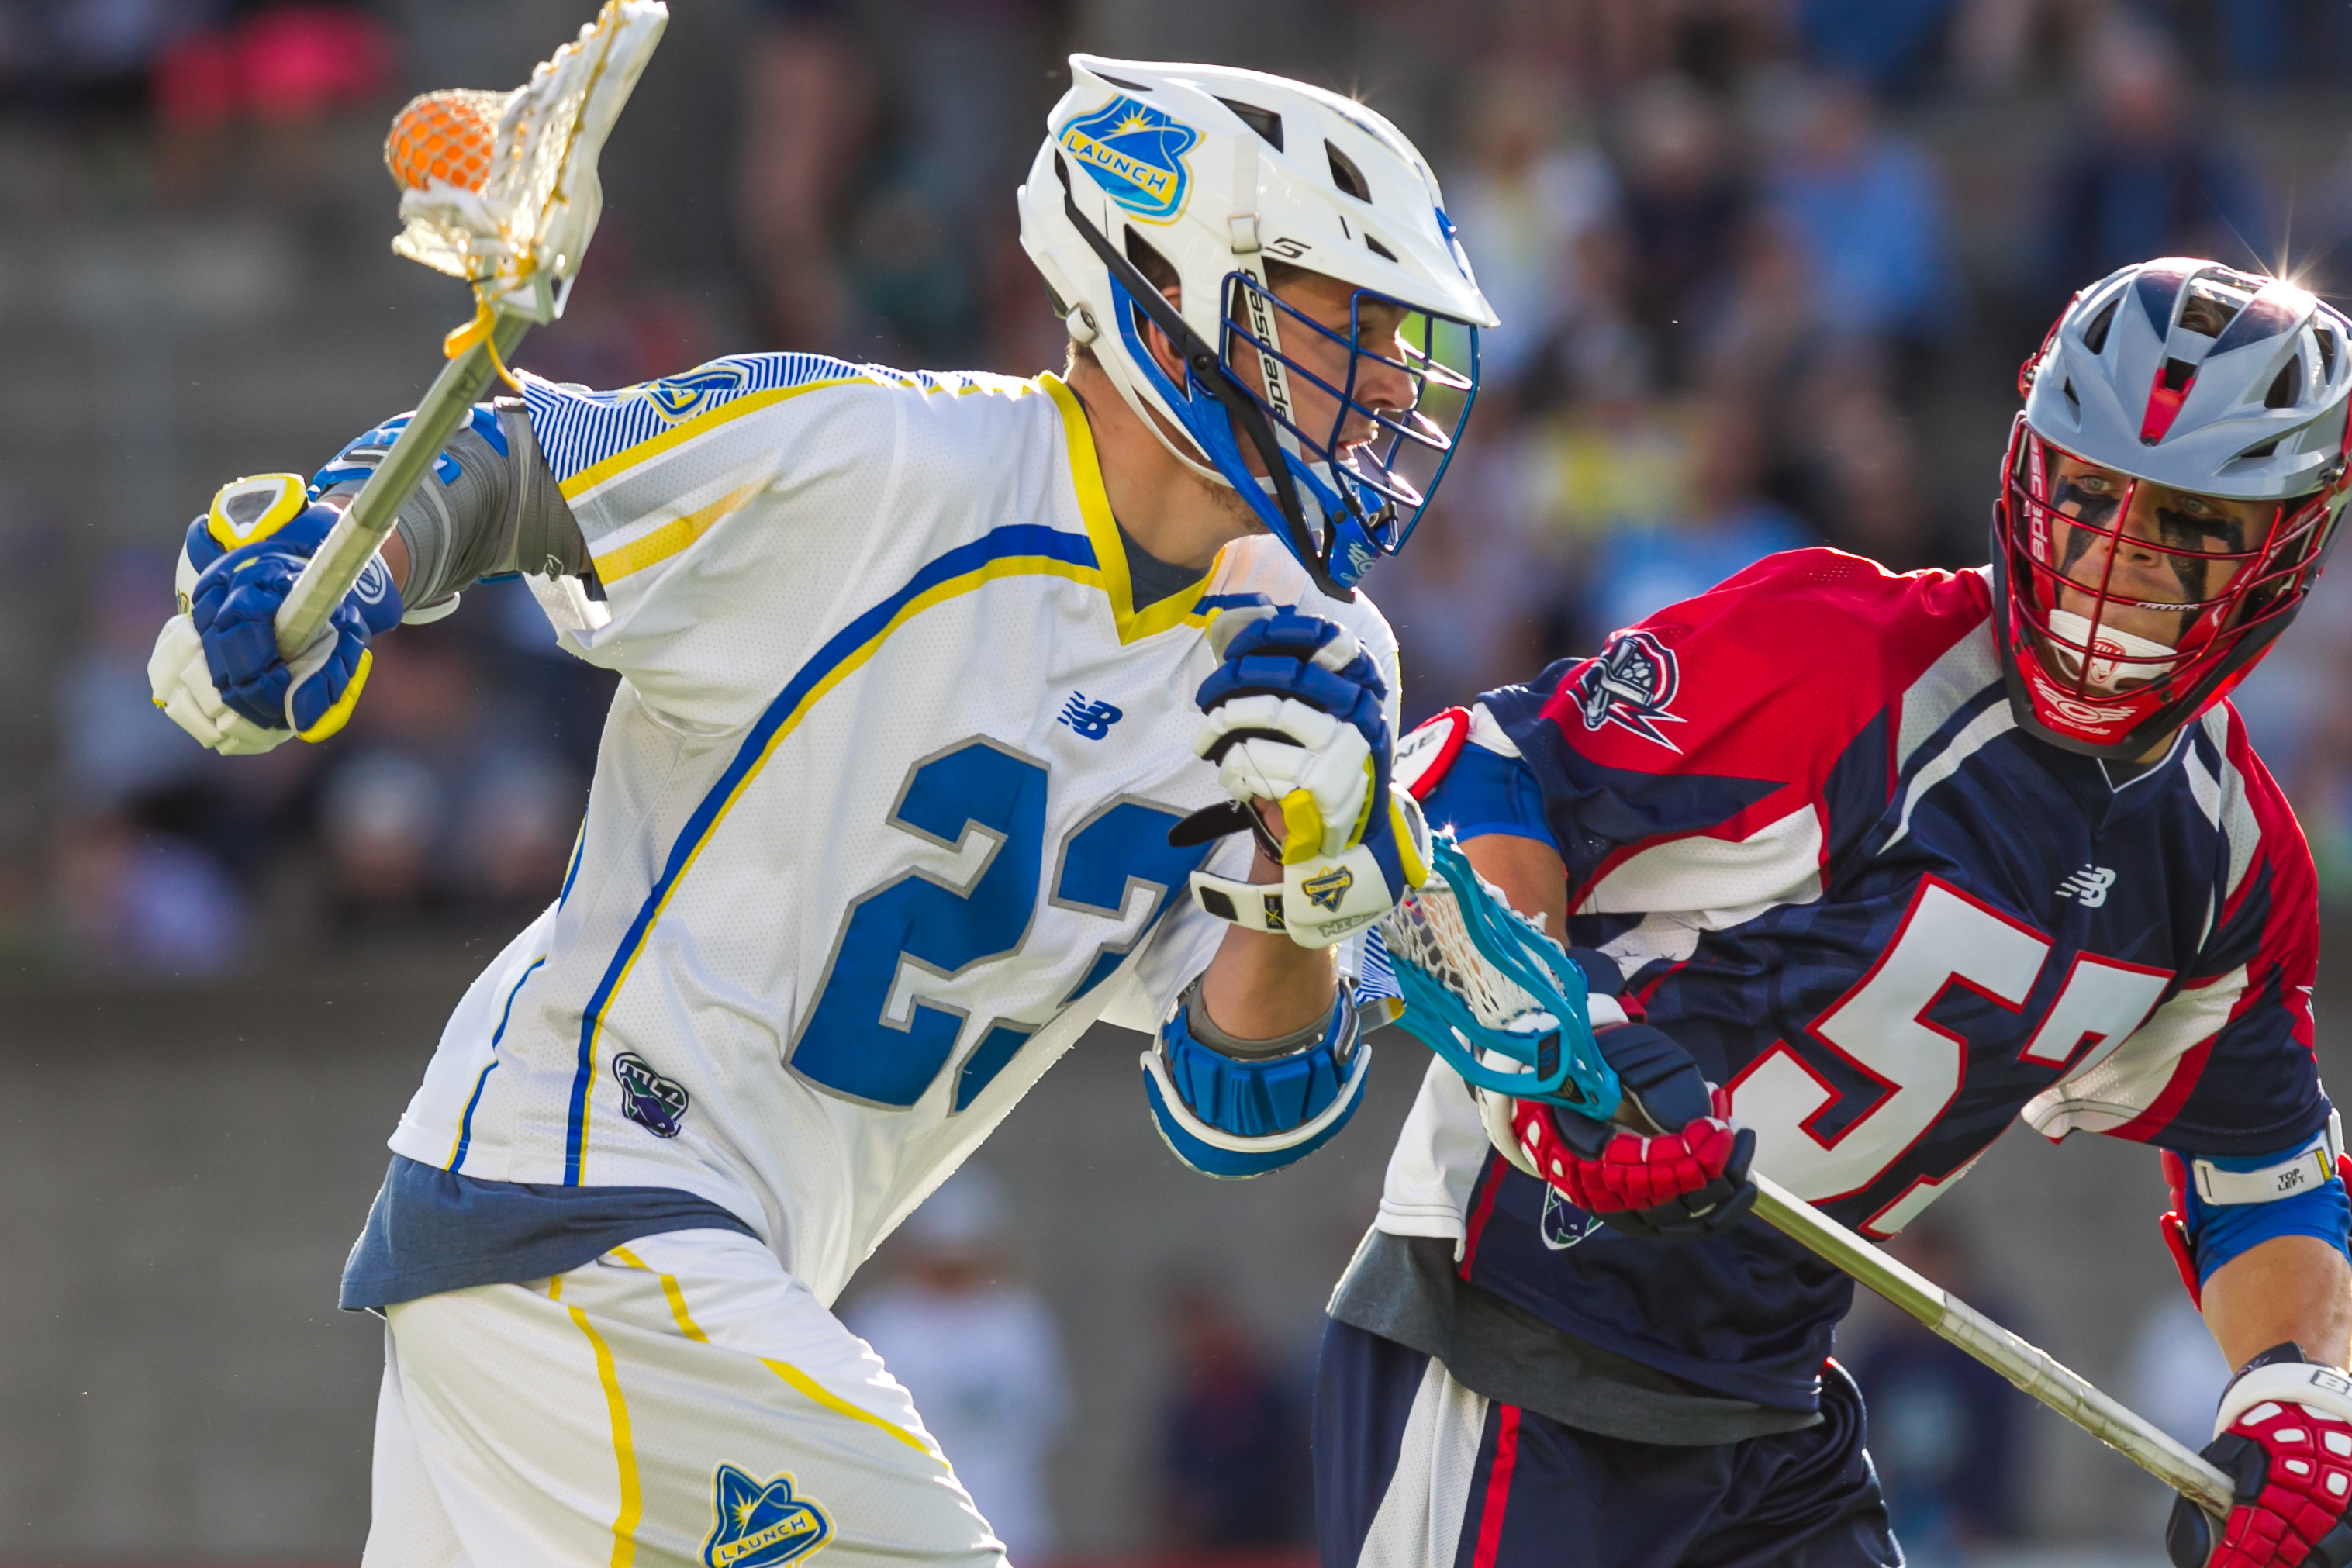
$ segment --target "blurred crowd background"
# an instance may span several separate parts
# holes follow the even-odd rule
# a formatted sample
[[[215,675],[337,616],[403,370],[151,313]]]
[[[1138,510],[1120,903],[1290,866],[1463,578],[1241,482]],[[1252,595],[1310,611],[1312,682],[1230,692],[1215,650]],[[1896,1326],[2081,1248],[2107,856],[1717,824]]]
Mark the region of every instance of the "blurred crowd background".
[[[1392,118],[1429,154],[1501,326],[1482,340],[1483,386],[1460,458],[1408,552],[1367,584],[1402,633],[1414,716],[1532,671],[1778,549],[1826,542],[1902,569],[1979,564],[2021,362],[2074,289],[2133,258],[2189,253],[2352,289],[2352,10],[2338,0],[676,0],[672,30],[606,156],[604,225],[567,318],[519,356],[540,374],[615,387],[747,349],[808,349],[903,367],[1058,368],[1061,331],[1016,241],[1012,201],[1074,49],[1255,65],[1355,93]],[[467,305],[455,287],[388,257],[394,203],[375,147],[401,99],[430,86],[509,86],[592,9],[590,0],[0,0],[0,962],[19,984],[165,985],[484,949],[551,895],[577,821],[609,685],[562,654],[518,586],[486,585],[454,619],[385,640],[360,714],[341,741],[227,764],[201,752],[149,706],[144,668],[184,524],[230,477],[320,467],[345,439],[410,404]],[[961,1467],[999,1472],[988,1505],[1033,1561],[1057,1551],[1051,1468],[1073,1441],[1055,1311],[1006,1261],[1004,1192],[980,1173],[926,1210],[848,1311],[904,1370]],[[1166,1282],[1150,1506],[1125,1542],[1221,1552],[1295,1550],[1307,1535],[1303,1436],[1314,1302],[1270,1328],[1198,1279]],[[1954,1562],[2033,1528],[2014,1399],[1928,1342],[1866,1321],[1854,1356],[1915,1562]],[[2337,573],[2241,700],[2312,838],[2335,920],[2352,899],[2352,573]],[[2139,1394],[2197,1429],[2210,1403],[2195,1325],[2152,1301],[2133,1315]],[[1906,1245],[1957,1285],[1970,1277],[1967,1237],[1934,1230]]]

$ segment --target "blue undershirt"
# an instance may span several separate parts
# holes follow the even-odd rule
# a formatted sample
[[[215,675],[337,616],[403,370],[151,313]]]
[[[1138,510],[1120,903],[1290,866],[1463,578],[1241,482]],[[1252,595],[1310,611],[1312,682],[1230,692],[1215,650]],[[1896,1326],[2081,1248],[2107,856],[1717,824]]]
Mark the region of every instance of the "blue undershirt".
[[[692,1194],[668,1188],[511,1184],[464,1176],[395,1154],[342,1275],[340,1305],[345,1310],[374,1310],[451,1289],[549,1278],[578,1268],[634,1239],[683,1230],[720,1229],[764,1239],[731,1212]]]

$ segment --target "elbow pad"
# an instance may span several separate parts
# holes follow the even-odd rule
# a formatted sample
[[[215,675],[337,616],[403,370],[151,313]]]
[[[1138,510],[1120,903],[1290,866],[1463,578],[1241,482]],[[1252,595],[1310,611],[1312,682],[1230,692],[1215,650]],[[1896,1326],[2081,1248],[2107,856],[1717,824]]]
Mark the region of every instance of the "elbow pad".
[[[2284,1234],[2309,1235],[2327,1241],[2352,1258],[2352,1202],[2338,1167],[2345,1159],[2339,1117],[2332,1110],[2326,1126],[2315,1137],[2283,1154],[2246,1157],[2207,1158],[2162,1151],[2161,1163],[2172,1197],[2172,1209],[2160,1218],[2160,1230],[2193,1301],[2201,1305],[2201,1286],[2219,1268],[2262,1242]]]
[[[457,592],[478,581],[517,573],[551,576],[579,574],[590,566],[585,542],[539,447],[522,400],[504,397],[474,407],[399,513],[396,526],[408,549],[410,563],[405,595],[411,622],[436,619],[456,606]],[[313,488],[330,500],[353,498],[383,461],[409,416],[404,415],[354,439],[311,479]]]
[[[1344,984],[1328,1022],[1297,1037],[1265,1044],[1255,1055],[1246,1044],[1223,1037],[1223,1049],[1205,1037],[1217,1036],[1199,1003],[1195,981],[1142,1058],[1147,1100],[1156,1125],[1173,1153],[1200,1173],[1223,1179],[1245,1179],[1282,1168],[1314,1152],[1343,1128],[1360,1102],[1371,1052],[1360,1037],[1356,1010]]]

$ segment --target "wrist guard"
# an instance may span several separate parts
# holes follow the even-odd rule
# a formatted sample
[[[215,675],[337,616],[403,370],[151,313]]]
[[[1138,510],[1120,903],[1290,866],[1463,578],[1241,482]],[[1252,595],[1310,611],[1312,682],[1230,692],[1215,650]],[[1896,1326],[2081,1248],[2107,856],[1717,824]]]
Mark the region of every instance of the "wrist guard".
[[[1155,1122],[1172,1152],[1197,1171],[1220,1178],[1243,1179],[1283,1168],[1319,1148],[1346,1124],[1360,1102],[1371,1052],[1360,1037],[1357,1015],[1344,983],[1327,1023],[1297,1036],[1261,1043],[1237,1042],[1215,1029],[1200,1003],[1198,981],[1188,989],[1142,1059],[1147,1100]]]

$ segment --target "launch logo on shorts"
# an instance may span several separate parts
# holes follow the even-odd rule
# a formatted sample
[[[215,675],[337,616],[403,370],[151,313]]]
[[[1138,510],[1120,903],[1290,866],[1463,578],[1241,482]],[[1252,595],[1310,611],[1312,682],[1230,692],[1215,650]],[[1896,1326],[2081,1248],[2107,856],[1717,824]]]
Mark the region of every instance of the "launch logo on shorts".
[[[762,1484],[737,1467],[721,1464],[715,1472],[714,1526],[702,1552],[707,1568],[775,1568],[808,1556],[826,1543],[835,1530],[827,1513],[813,1500],[794,1496],[794,1478],[783,1473]]]
[[[679,1133],[689,1102],[689,1095],[682,1085],[659,1074],[644,1059],[632,1053],[622,1053],[613,1059],[613,1072],[623,1091],[623,1115],[660,1137],[672,1139]]]
[[[1059,143],[1118,205],[1138,216],[1152,222],[1171,222],[1182,211],[1189,191],[1190,172],[1183,156],[1201,139],[1198,132],[1129,97],[1119,96],[1097,111],[1066,123],[1058,135]]]
[[[1672,651],[1645,631],[1629,631],[1612,639],[1600,657],[1589,662],[1577,679],[1574,691],[1578,710],[1585,729],[1595,731],[1613,723],[1647,740],[1679,753],[1679,748],[1656,727],[1660,723],[1683,721],[1671,709],[1679,687],[1678,665]]]

